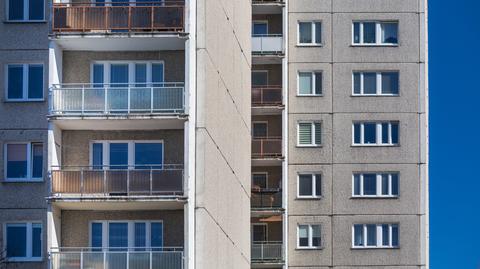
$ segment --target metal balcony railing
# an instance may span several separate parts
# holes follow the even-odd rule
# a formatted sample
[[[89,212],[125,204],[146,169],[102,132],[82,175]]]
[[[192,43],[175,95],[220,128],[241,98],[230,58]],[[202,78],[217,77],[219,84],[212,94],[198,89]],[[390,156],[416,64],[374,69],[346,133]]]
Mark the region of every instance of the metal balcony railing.
[[[282,54],[284,50],[283,45],[283,39],[282,34],[267,34],[263,35],[253,35],[252,38],[252,52],[255,54]]]
[[[282,158],[282,137],[270,137],[258,138],[254,137],[252,140],[252,158]]]
[[[182,165],[168,165],[164,164],[151,166],[142,165],[134,167],[104,167],[100,166],[74,167],[70,166],[60,167],[56,167],[51,171],[52,185],[52,194],[59,196],[63,195],[96,196],[100,195],[107,196],[168,196],[182,196],[184,192],[184,171]]]
[[[112,115],[131,114],[179,114],[184,113],[185,107],[184,84],[176,82],[164,82],[160,83],[140,83],[130,84],[126,83],[108,84],[61,84],[53,85],[50,91],[50,105],[51,115],[60,116],[82,115],[83,116],[95,116],[108,114]]]
[[[156,1],[145,2],[125,1],[123,2],[100,2],[98,3],[84,2],[53,3],[52,18],[52,32],[57,33],[95,33],[108,31],[121,33],[124,32],[184,32],[184,1]]]
[[[141,269],[184,269],[184,259],[183,248],[175,247],[168,248],[164,247],[144,248],[53,248],[50,253],[51,265],[51,269]]]
[[[251,198],[251,209],[280,209],[283,207],[282,202],[282,193],[280,189],[252,189]]]
[[[276,86],[266,85],[264,86],[253,86],[252,89],[252,106],[263,106],[282,105],[282,87],[280,86]]]
[[[279,262],[283,261],[283,242],[253,242],[251,246],[251,258],[252,262]]]

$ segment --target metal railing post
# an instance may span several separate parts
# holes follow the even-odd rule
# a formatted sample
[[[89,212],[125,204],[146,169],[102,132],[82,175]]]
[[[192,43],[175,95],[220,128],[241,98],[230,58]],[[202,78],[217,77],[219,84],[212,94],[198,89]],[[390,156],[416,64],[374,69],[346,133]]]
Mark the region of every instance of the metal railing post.
[[[85,86],[86,85],[82,84],[82,102],[81,109],[82,115],[84,114],[85,102]]]
[[[80,192],[81,190],[81,196],[83,196],[84,192],[84,171],[82,167],[80,177],[81,182],[81,186],[79,187],[81,187]]]
[[[154,95],[154,88],[152,84],[150,88],[151,90],[151,94],[150,107],[151,105],[150,109],[152,114],[153,114],[153,109],[154,111],[153,106],[154,101],[153,103]]]
[[[130,173],[131,173],[130,169],[127,169],[127,190],[126,190],[127,192],[127,196],[131,195],[130,194],[130,190],[129,192],[130,188]]]
[[[84,252],[82,250],[80,253],[80,269],[83,269],[84,260],[83,262],[84,257],[83,256]]]
[[[107,190],[107,184],[106,180],[107,182],[106,170],[103,170],[103,175],[104,179],[103,180],[103,184],[104,194],[106,195],[108,193]]]
[[[154,194],[153,193],[153,169],[150,169],[150,183],[149,181],[150,185],[150,195]]]
[[[129,113],[130,115],[131,103],[130,105],[131,99],[131,89],[130,84],[127,88],[127,113]]]
[[[105,89],[104,99],[105,97],[104,104],[104,114],[105,114],[109,113],[107,112],[108,102],[108,88],[107,86],[103,89]]]

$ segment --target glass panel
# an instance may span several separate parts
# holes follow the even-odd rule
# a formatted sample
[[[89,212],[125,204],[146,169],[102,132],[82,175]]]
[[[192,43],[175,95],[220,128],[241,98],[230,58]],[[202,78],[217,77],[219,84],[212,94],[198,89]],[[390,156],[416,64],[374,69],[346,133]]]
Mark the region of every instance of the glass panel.
[[[359,73],[355,73],[353,74],[354,86],[354,94],[361,94],[361,74]]]
[[[128,84],[129,78],[128,74],[129,74],[128,68],[128,64],[112,64],[111,67],[111,77],[110,82],[112,86],[119,87],[126,87]]]
[[[32,20],[43,20],[44,18],[44,0],[29,0],[29,19]]]
[[[312,246],[315,247],[320,247],[321,245],[321,230],[320,225],[313,225],[311,226],[312,230]]]
[[[23,20],[24,6],[24,1],[22,0],[9,0],[8,4],[9,10],[9,20]]]
[[[147,65],[145,64],[135,64],[135,79],[136,87],[146,87],[147,77]]]
[[[268,73],[266,72],[252,72],[252,85],[255,86],[263,86],[268,85]]]
[[[27,144],[7,144],[7,178],[27,178]]]
[[[312,196],[313,194],[313,190],[312,175],[299,175],[299,196]]]
[[[399,245],[399,230],[398,225],[393,225],[391,226],[392,230],[392,237],[391,242],[392,240],[392,246],[394,247],[398,247]]]
[[[389,124],[387,123],[383,123],[381,124],[382,128],[382,143],[385,144],[389,144],[389,138],[388,134],[389,128]]]
[[[321,123],[314,123],[315,131],[315,135],[314,133],[315,137],[314,137],[315,139],[315,145],[321,145],[322,141],[321,143]]]
[[[91,247],[94,248],[101,248],[102,246],[102,223],[92,223],[91,226]]]
[[[160,222],[154,222],[156,223],[151,223],[151,247],[163,247],[163,224]],[[155,252],[155,250],[159,251],[161,249],[153,249]]]
[[[360,144],[361,142],[361,124],[354,124],[354,143],[356,144]]]
[[[306,225],[299,225],[298,233],[299,239],[299,246],[302,247],[307,247],[309,246],[308,239],[308,228],[310,228]]]
[[[313,23],[315,24],[315,43],[317,44],[321,44],[322,40],[322,29],[321,24],[322,23],[318,22]]]
[[[354,177],[354,195],[361,195],[360,190],[360,174],[355,174]]]
[[[381,24],[382,32],[382,43],[395,44],[399,43],[398,42],[398,23],[383,23]]]
[[[387,224],[382,224],[382,245],[384,246],[388,246],[390,245],[389,230],[389,225]]]
[[[376,123],[365,123],[364,126],[364,143],[367,144],[376,144]]]
[[[374,43],[376,43],[376,23],[363,23],[363,39],[364,37],[363,43],[369,44]]]
[[[136,248],[141,247],[146,247],[146,223],[135,223],[134,226],[134,234],[135,236],[134,241],[134,245]],[[138,250],[145,250],[143,249],[135,249]]]
[[[43,145],[41,144],[32,144],[32,177],[35,178],[42,178],[43,172]]]
[[[364,174],[363,177],[364,195],[376,195],[376,174]]]
[[[356,44],[359,44],[360,42],[360,23],[357,22],[353,24],[354,34],[353,42]]]
[[[135,169],[161,169],[163,161],[163,143],[135,143]]]
[[[29,65],[28,74],[28,98],[35,99],[39,99],[43,98],[43,66],[41,65]]]
[[[127,249],[120,249],[118,248],[124,247],[128,247],[128,223],[109,223],[109,247],[110,247],[112,251],[124,251]]]
[[[387,174],[383,174],[381,175],[382,179],[382,183],[381,187],[382,191],[382,195],[389,195],[389,175]]]
[[[321,196],[322,192],[322,185],[321,178],[322,180],[321,174],[316,174],[315,177],[315,195],[317,196]]]
[[[263,242],[267,241],[267,226],[265,225],[253,225],[253,236],[252,241],[255,242]]]
[[[19,99],[23,98],[23,66],[19,65],[9,65],[8,68],[8,98],[11,99]]]
[[[253,174],[252,176],[252,180],[253,188],[267,188],[267,174]]]
[[[92,153],[92,161],[93,169],[103,169],[103,143],[93,143],[92,148],[93,152]]]
[[[42,225],[40,224],[35,223],[33,224],[32,225],[32,257],[41,257],[42,245]]]
[[[397,72],[383,72],[382,75],[382,94],[398,94],[399,90],[399,73]]]
[[[363,225],[359,225],[358,224],[354,225],[354,246],[362,246],[364,245],[363,230]]]
[[[315,94],[319,95],[322,94],[322,81],[323,83],[322,77],[322,73],[320,72],[316,72],[315,75]]]
[[[126,143],[111,143],[110,146],[110,169],[127,169],[128,167],[128,144]]]
[[[377,92],[377,77],[376,73],[364,73],[364,94],[376,94]]]
[[[27,245],[27,229],[26,224],[10,224],[12,225],[7,224],[6,232],[7,242],[6,251],[7,249],[7,257],[26,257],[27,248],[26,243]]]
[[[392,174],[391,177],[392,191],[392,195],[399,195],[399,175],[397,174]]]
[[[253,123],[253,137],[256,138],[262,138],[267,137],[268,129],[268,124],[266,123]]]
[[[308,123],[299,123],[298,127],[299,129],[299,144],[302,145],[308,145],[312,144],[311,136],[312,134],[312,124]]]
[[[308,22],[300,22],[299,25],[299,43],[312,43],[312,23]]]
[[[392,143],[394,144],[398,144],[399,142],[399,124],[397,123],[391,123],[391,133]]]
[[[265,22],[253,22],[252,31],[253,36],[257,36],[266,35],[268,34],[268,24]]]
[[[300,72],[298,76],[299,82],[299,94],[312,94],[312,73],[308,72]]]
[[[94,83],[93,87],[103,87],[104,79],[104,68],[103,64],[94,64],[93,67],[93,83]]]
[[[158,64],[152,64],[152,78],[153,86],[157,87],[161,87],[163,86],[164,78],[164,68],[163,64],[156,63]]]
[[[376,246],[377,244],[376,239],[377,241],[376,232],[376,225],[374,224],[368,224],[366,225],[367,231],[367,246]]]

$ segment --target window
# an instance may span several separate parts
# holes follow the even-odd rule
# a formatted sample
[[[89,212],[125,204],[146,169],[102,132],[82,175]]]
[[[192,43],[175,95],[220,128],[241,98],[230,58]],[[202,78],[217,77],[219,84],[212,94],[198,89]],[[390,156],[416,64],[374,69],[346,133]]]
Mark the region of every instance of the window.
[[[268,85],[268,71],[264,70],[255,70],[253,71],[252,72],[252,81],[251,79],[252,86],[264,86]]]
[[[389,72],[353,72],[353,95],[398,95],[399,91],[399,72],[387,71]]]
[[[298,124],[298,146],[320,146],[321,144],[321,123],[317,122],[301,122],[299,123]]]
[[[321,22],[315,21],[311,22],[298,22],[298,44],[301,45],[320,45],[322,42],[322,31]]]
[[[322,93],[322,78],[323,80],[322,72],[314,71],[316,72],[299,72],[298,75],[298,95],[300,96],[304,96],[321,95]]]
[[[381,145],[391,146],[398,145],[399,141],[399,122],[358,122],[353,124],[353,145],[374,145],[383,146]]]
[[[301,249],[316,248],[320,248],[321,246],[321,226],[317,224],[311,225],[313,224],[310,224],[306,225],[298,225],[297,230],[298,239],[297,240],[297,247]]]
[[[253,131],[253,137],[256,138],[264,138],[268,137],[268,123],[266,122],[254,122],[252,123]]]
[[[90,245],[93,251],[99,251],[103,248],[112,248],[112,250],[125,250],[128,248],[133,248],[137,251],[142,251],[146,248],[153,248],[158,247],[159,251],[163,246],[163,222],[159,220],[152,221],[136,220],[121,221],[93,221],[90,225]]]
[[[399,193],[399,173],[355,173],[353,176],[353,197],[398,197]]]
[[[268,185],[268,173],[264,172],[255,172],[257,173],[252,173],[252,188],[262,189],[266,189]]]
[[[398,224],[354,224],[352,230],[352,242],[353,248],[395,248],[399,247],[399,231]]]
[[[104,168],[115,169],[161,169],[163,162],[163,141],[150,141],[146,140],[144,141],[93,141],[91,144],[90,162],[93,169],[100,169]]]
[[[6,99],[9,101],[43,101],[44,78],[43,69],[43,64],[8,64],[7,67],[7,93]]]
[[[268,22],[266,21],[253,21],[252,24],[252,35],[255,36],[263,36],[268,35]]]
[[[44,0],[7,0],[8,21],[19,21],[17,22],[26,21],[44,21]]]
[[[5,144],[5,155],[6,179],[14,181],[27,181],[42,180],[43,174],[43,143],[29,143],[11,143]]]
[[[268,227],[266,223],[256,223],[252,224],[252,242],[264,242],[268,241],[268,237],[267,236],[268,232]]]
[[[126,87],[129,85],[135,85],[135,87],[144,87],[150,84],[159,87],[164,83],[164,64],[160,61],[137,61],[133,62],[125,61],[117,61],[109,62],[100,61],[92,63],[90,76],[93,87],[104,87],[104,84],[110,84],[116,87]]]
[[[398,45],[398,22],[353,22],[353,44],[358,45]]]
[[[42,256],[42,223],[6,223],[6,257],[11,261],[40,261]]]
[[[321,174],[299,174],[298,177],[298,188],[297,197],[300,198],[319,198],[322,194],[321,189]]]

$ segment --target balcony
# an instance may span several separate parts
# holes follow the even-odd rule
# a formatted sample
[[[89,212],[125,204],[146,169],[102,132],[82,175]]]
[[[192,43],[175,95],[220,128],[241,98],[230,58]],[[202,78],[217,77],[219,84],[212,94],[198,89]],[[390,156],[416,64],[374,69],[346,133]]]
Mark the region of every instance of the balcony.
[[[282,152],[282,137],[269,137],[255,138],[255,136],[252,140],[252,159],[280,159],[283,157]]]
[[[283,54],[283,38],[281,34],[267,34],[265,35],[256,35],[252,36],[252,53],[257,55],[272,54]]]
[[[281,106],[282,104],[282,87],[280,86],[254,86],[252,89],[252,106],[258,107],[259,106]]]
[[[252,263],[283,263],[283,242],[253,242],[251,246],[251,257]]]
[[[271,189],[267,189],[261,188],[263,189],[252,189],[251,198],[251,206],[252,210],[267,211],[275,210],[279,210],[283,208],[282,201],[282,194],[281,190],[277,188]]]
[[[52,249],[50,254],[51,258],[51,269],[89,269],[93,268],[98,269],[180,269],[184,268],[184,259],[183,248],[172,248],[161,247],[157,248],[77,248],[62,248]]]
[[[252,3],[252,14],[280,14],[282,13],[282,9],[285,5],[285,1],[283,0],[253,0]]]

